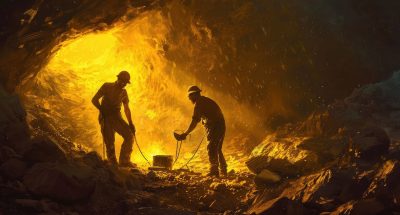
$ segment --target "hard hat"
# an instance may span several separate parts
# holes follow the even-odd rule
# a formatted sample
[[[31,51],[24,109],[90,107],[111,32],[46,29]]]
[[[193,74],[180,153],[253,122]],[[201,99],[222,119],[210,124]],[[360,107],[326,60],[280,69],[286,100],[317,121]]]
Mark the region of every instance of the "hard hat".
[[[200,93],[201,91],[201,90],[198,86],[192,85],[194,86],[190,86],[188,89],[188,95],[192,94],[193,93]]]
[[[130,74],[126,71],[122,71],[117,75],[118,79],[119,79],[126,82],[126,83],[130,83]]]

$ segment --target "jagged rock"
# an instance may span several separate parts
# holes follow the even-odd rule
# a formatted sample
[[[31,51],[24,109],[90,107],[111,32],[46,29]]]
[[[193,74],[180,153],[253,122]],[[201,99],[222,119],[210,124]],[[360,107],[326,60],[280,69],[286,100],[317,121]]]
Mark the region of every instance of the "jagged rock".
[[[271,184],[279,182],[281,179],[281,177],[277,174],[269,170],[265,169],[264,169],[257,175],[256,175],[255,179],[255,183],[258,184]]]
[[[126,200],[129,205],[136,207],[141,207],[151,205],[159,205],[159,199],[157,195],[158,194],[150,193],[145,191],[141,191],[135,190],[134,191],[130,190],[127,194],[128,194],[128,196]]]
[[[88,165],[92,167],[101,167],[103,163],[103,162],[100,156],[97,152],[93,151],[90,152],[85,154],[82,158],[83,162]]]
[[[217,182],[217,181],[210,184],[210,190],[207,195],[206,195],[200,199],[200,200],[209,205],[208,208],[209,209],[216,212],[223,212],[227,210],[234,209],[233,207],[239,203],[239,200],[235,198],[232,191],[228,188],[227,184],[221,182]]]
[[[367,215],[386,214],[382,212],[386,211],[385,210],[385,206],[380,202],[375,199],[362,199],[364,200],[356,201],[351,201],[344,204],[338,207],[334,212],[328,214],[333,215]]]
[[[291,200],[285,197],[280,197],[282,198],[277,198],[270,201],[264,204],[259,205],[255,207],[248,211],[249,214],[272,215],[309,215],[316,214],[304,207],[304,206],[301,202],[293,200]]]
[[[348,127],[354,127],[359,126],[362,121],[362,116],[356,111],[348,107],[346,103],[339,101],[331,105],[330,105],[328,109],[324,111],[319,111],[312,114],[297,128],[298,132],[304,135],[309,136],[331,136],[337,134],[340,128],[347,126]]]
[[[353,148],[355,152],[355,156],[365,160],[369,160],[373,161],[379,158],[383,155],[387,153],[389,148],[390,143],[390,139],[387,134],[382,128],[376,127],[367,127],[357,132],[355,136],[352,138],[353,142]]]
[[[335,203],[361,198],[363,193],[370,183],[362,177],[360,179],[352,177],[357,174],[355,169],[350,168],[348,169],[326,169],[314,174],[308,175],[292,181],[281,190],[276,198],[286,198],[298,201],[304,204],[318,206],[319,208],[334,209]],[[271,194],[267,192],[265,193],[261,193],[256,199],[251,210],[256,210],[256,208],[262,208],[266,209],[272,205],[276,199],[271,199]]]
[[[105,182],[97,181],[93,193],[90,197],[89,202],[89,206],[88,210],[93,214],[123,214],[123,205],[125,197],[124,190],[119,187],[109,183]]]
[[[59,205],[55,202],[53,202],[49,200],[43,199],[44,200],[25,199],[16,199],[15,202],[18,205],[24,208],[25,208],[36,211],[37,212],[42,212],[53,213],[57,210],[59,209]]]
[[[8,160],[12,158],[18,157],[18,156],[12,148],[6,146],[0,145],[0,164],[1,164]]]
[[[121,168],[123,169],[111,169],[111,182],[112,182],[116,185],[130,189],[133,189],[138,190],[143,188],[144,187],[145,175],[139,174],[133,174],[131,170],[132,169],[127,169]]]
[[[152,181],[156,180],[157,178],[157,174],[153,171],[149,171],[146,175],[147,179],[151,180]]]
[[[210,189],[211,189],[218,192],[227,192],[228,190],[228,188],[226,184],[224,183],[218,182],[214,182],[210,184]]]
[[[233,194],[227,189],[223,191],[222,192],[223,188],[220,188],[220,190],[214,191],[212,192],[210,197],[212,201],[209,206],[208,208],[213,211],[218,212],[223,212],[227,210],[233,209],[233,207],[239,203],[239,200],[235,198]]]
[[[39,200],[29,199],[16,199],[15,201],[17,205],[18,205],[24,208],[28,208],[33,210],[37,212],[43,211],[42,210],[41,204]]]
[[[365,177],[359,177],[361,178],[354,177],[358,171],[352,167],[345,169],[332,169],[322,170],[318,173],[302,177],[290,183],[290,187],[284,190],[281,195],[285,196],[291,199],[297,199],[304,203],[311,204],[323,205],[325,202],[319,202],[323,199],[333,199],[337,201],[347,201],[353,199],[361,198],[363,193],[368,186],[369,182]]]
[[[323,164],[338,158],[340,156],[341,156],[345,153],[349,146],[348,144],[348,140],[340,135],[335,135],[337,136],[329,137],[321,137],[321,136],[309,138],[306,139],[299,144],[298,147],[305,150],[311,151],[317,154],[320,162]]]
[[[66,156],[64,151],[51,139],[47,137],[37,137],[36,139],[32,140],[32,143],[30,147],[24,154],[24,159],[30,163],[45,162],[65,161],[66,160]]]
[[[246,164],[251,171],[257,174],[261,172],[264,169],[268,169],[272,171],[277,173],[282,176],[295,176],[319,168],[320,164],[319,163],[318,157],[314,152],[302,149],[296,146],[304,139],[291,138],[293,139],[287,139],[277,138],[273,136],[269,136],[259,145],[254,149],[249,159]]]
[[[18,159],[12,158],[7,161],[0,166],[0,171],[6,178],[11,179],[18,179],[22,177],[25,173],[27,169],[27,167],[26,163]]]
[[[25,184],[29,191],[36,195],[58,200],[70,202],[78,201],[86,198],[90,195],[93,189],[93,185],[90,181],[93,173],[92,169],[86,166],[80,166],[72,164],[38,163],[32,167],[24,177],[23,182]]]
[[[131,214],[149,215],[164,215],[168,214],[181,215],[197,215],[198,213],[196,212],[188,211],[180,209],[170,208],[164,208],[146,207],[140,207],[137,212]]]
[[[372,121],[374,125],[378,125],[385,129],[389,134],[393,138],[399,139],[400,137],[399,127],[400,115],[400,94],[398,93],[400,88],[400,72],[396,71],[390,79],[377,83],[366,85],[353,91],[351,95],[345,99],[346,104],[359,113],[363,114],[364,121]]]
[[[396,204],[396,200],[391,198],[396,195],[396,191],[400,187],[398,181],[400,177],[400,165],[399,161],[395,160],[388,160],[380,166],[373,177],[373,179],[368,188],[365,192],[364,196],[369,198],[374,197],[379,199],[383,201],[392,201]]]
[[[29,132],[28,126],[26,122],[26,112],[24,108],[18,95],[14,93],[9,93],[4,90],[3,86],[0,85],[0,144],[6,144],[11,147],[18,152],[20,152],[24,150],[29,142],[30,137]]]

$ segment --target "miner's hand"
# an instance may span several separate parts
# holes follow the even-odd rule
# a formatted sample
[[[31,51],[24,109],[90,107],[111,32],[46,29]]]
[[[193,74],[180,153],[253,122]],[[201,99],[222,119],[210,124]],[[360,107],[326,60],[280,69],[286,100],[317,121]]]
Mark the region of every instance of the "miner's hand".
[[[129,124],[130,129],[135,136],[135,134],[136,130],[134,124]]]
[[[187,134],[185,133],[179,134],[175,132],[174,131],[174,136],[177,141],[182,141],[186,139]]]

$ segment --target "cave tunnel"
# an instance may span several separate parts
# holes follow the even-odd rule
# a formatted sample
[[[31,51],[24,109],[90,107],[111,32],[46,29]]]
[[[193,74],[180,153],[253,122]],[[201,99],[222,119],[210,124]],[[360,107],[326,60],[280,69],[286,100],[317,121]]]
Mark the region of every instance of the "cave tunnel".
[[[396,176],[398,169],[400,111],[400,75],[396,72],[400,67],[400,3],[394,0],[384,2],[345,0],[335,1],[221,0],[125,0],[23,1],[5,0],[0,3],[1,20],[0,35],[0,77],[2,85],[2,118],[1,183],[21,182],[29,194],[12,197],[17,191],[6,191],[0,208],[6,213],[66,212],[109,214],[191,214],[196,212],[238,214],[280,214],[294,207],[299,214],[335,213],[350,207],[354,214],[359,214],[363,204],[371,203],[372,211],[383,214],[398,211],[397,196],[389,200],[381,196],[395,196],[399,194],[380,190],[376,196],[367,191],[342,199],[344,191],[328,193],[317,190],[323,186],[358,183],[349,179],[353,175],[361,177],[360,169],[370,173],[362,183],[368,183],[369,190],[379,188],[380,179]],[[130,72],[131,80],[126,87],[138,144],[133,146],[131,161],[139,166],[134,178],[126,171],[110,170],[115,182],[92,183],[99,174],[86,176],[87,168],[98,158],[96,169],[107,169],[101,161],[106,159],[97,110],[91,100],[103,83],[117,81],[117,73],[124,70]],[[177,155],[178,142],[174,139],[173,132],[184,132],[192,119],[193,105],[187,97],[187,87],[197,84],[202,90],[202,94],[215,100],[225,116],[226,130],[223,151],[230,171],[227,178],[216,181],[200,175],[209,172],[205,130],[199,124],[183,144],[174,168],[184,167],[185,171],[148,170],[147,160],[159,155]],[[43,169],[77,178],[78,182],[66,180],[54,181],[41,175]],[[315,190],[306,190],[316,197],[333,199],[329,206],[309,197],[291,195],[308,186]],[[118,158],[122,140],[117,134],[115,145]],[[35,183],[54,184],[53,188],[41,190]],[[101,204],[102,198],[115,204],[106,207]],[[55,152],[53,156],[45,156],[40,150]],[[80,202],[81,207],[69,207],[71,202]],[[397,182],[390,182],[394,190],[400,190]],[[115,203],[117,198],[124,199],[124,203]],[[29,147],[21,146],[22,142],[29,142]],[[308,180],[320,182],[304,185]],[[110,195],[115,188],[119,196]],[[9,155],[9,148],[18,155]],[[164,187],[174,187],[175,193]],[[59,206],[51,209],[52,202]],[[94,185],[85,187],[87,181]],[[119,189],[129,190],[129,195]]]

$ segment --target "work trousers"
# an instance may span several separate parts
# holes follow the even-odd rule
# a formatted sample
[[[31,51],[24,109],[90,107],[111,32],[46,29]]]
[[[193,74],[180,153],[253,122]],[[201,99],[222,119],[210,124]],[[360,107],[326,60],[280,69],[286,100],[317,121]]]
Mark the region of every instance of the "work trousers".
[[[227,166],[226,161],[222,152],[222,145],[224,140],[225,134],[225,130],[226,130],[224,121],[213,125],[209,126],[206,127],[207,133],[207,138],[208,144],[207,148],[209,157],[210,165],[210,172],[213,173],[218,173],[218,169],[219,167],[221,171],[226,172],[227,168]]]
[[[102,133],[104,142],[106,146],[107,157],[110,162],[114,164],[118,164],[117,163],[115,152],[115,144],[114,146],[115,138],[115,132],[116,132],[123,137],[123,142],[121,146],[120,156],[119,159],[119,163],[130,163],[130,157],[132,152],[133,138],[133,134],[129,126],[126,122],[122,117],[120,113],[116,113],[118,114],[113,114],[102,117],[100,115],[100,121],[102,128]]]

